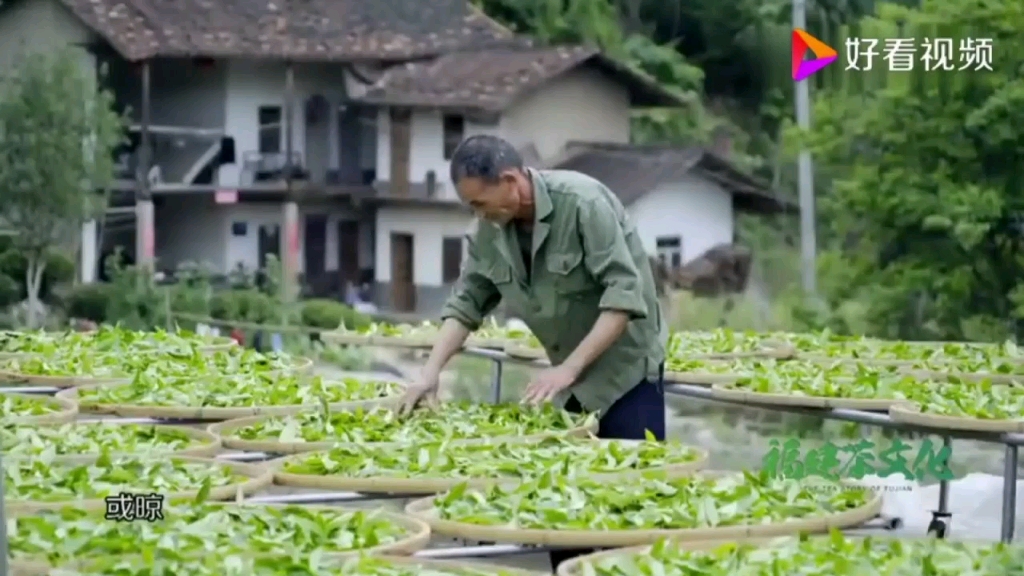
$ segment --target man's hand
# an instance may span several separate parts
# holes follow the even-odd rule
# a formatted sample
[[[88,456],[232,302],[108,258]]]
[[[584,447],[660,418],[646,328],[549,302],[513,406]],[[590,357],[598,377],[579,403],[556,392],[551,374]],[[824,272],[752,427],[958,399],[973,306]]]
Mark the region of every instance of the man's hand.
[[[432,407],[436,407],[438,400],[439,376],[435,371],[424,370],[406,389],[400,402],[399,413],[402,417],[411,413],[418,404],[424,403]]]
[[[564,365],[545,369],[539,372],[526,389],[522,402],[534,405],[552,401],[558,393],[568,388],[575,383],[578,376],[577,372]]]

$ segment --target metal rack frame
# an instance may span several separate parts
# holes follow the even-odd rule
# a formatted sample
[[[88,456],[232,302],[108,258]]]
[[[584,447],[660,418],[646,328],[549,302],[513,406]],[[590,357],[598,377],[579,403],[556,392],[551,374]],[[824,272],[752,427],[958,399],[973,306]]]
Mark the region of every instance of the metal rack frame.
[[[710,390],[704,387],[676,383],[667,385],[666,392],[688,397],[717,401],[764,409],[808,414],[821,417],[895,429],[944,435],[944,443],[948,445],[952,437],[972,439],[1006,444],[1003,499],[1002,541],[1010,542],[1014,535],[1018,446],[1024,445],[1024,434],[953,433],[949,431],[905,425],[893,422],[887,415],[853,410],[818,410],[727,401],[712,397]],[[523,554],[543,553],[555,549],[550,547],[498,544],[479,544],[426,549],[415,553],[416,557],[439,559],[482,558]],[[407,499],[412,495],[345,492],[321,492],[315,493],[256,496],[245,498],[243,502],[286,504],[331,504],[364,501]],[[504,362],[543,367],[540,362],[512,357],[500,351],[472,348],[462,351],[466,355],[490,359],[493,363],[490,396],[492,402],[497,403],[501,398]],[[949,482],[942,480],[935,519],[942,523],[936,534],[941,537],[945,535],[948,521]],[[191,420],[168,420],[148,418],[109,418],[99,417],[94,420],[123,423],[188,425],[206,422]],[[6,519],[0,497],[0,576],[8,576]],[[252,462],[266,460],[273,455],[259,452],[234,452],[216,456],[221,459]],[[55,394],[59,389],[44,387],[0,387],[0,391],[16,391],[20,393]],[[851,531],[886,529],[896,527],[890,522],[884,521],[880,526],[876,521]],[[3,475],[0,475],[0,494],[2,490]]]
[[[718,398],[712,395],[710,388],[682,383],[666,383],[665,392],[682,396],[774,411],[797,413],[903,431],[929,434],[942,436],[944,446],[950,446],[953,439],[969,439],[1005,445],[1002,504],[1001,537],[1002,542],[1010,542],[1014,540],[1017,490],[1019,446],[1024,445],[1024,434],[1010,433],[988,433],[961,431],[910,425],[895,422],[886,414],[859,410],[837,409],[814,409],[752,403]],[[536,366],[538,362],[508,356],[503,352],[481,349],[468,349],[463,352],[468,355],[490,359],[495,365],[491,397],[497,401],[501,396],[501,377],[504,361]],[[938,500],[928,532],[941,538],[947,535],[951,518],[949,510],[949,480],[940,480]]]

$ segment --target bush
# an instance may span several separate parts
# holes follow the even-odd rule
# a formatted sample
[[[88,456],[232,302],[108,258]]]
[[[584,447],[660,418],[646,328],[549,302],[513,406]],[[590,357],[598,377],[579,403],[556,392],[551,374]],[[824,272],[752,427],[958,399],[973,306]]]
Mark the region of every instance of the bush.
[[[312,299],[302,302],[301,319],[303,325],[307,326],[334,330],[344,325],[347,329],[359,329],[364,328],[372,322],[368,316],[357,312],[348,306],[336,301],[327,299]]]
[[[87,319],[98,323],[103,322],[107,319],[108,309],[114,294],[111,284],[101,283],[77,285],[67,293],[64,304],[67,317],[74,318]]]
[[[215,293],[210,301],[210,317],[221,320],[269,324],[275,324],[281,321],[279,307],[273,298],[257,290],[251,289],[244,290],[230,290]]]

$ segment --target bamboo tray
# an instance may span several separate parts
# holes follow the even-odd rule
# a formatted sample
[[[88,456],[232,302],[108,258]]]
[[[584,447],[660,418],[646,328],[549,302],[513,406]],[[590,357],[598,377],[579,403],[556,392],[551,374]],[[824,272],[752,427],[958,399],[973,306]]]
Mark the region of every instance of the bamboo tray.
[[[514,358],[532,360],[548,360],[546,352],[543,348],[537,348],[525,345],[517,341],[512,341],[505,344],[504,351],[507,355]]]
[[[770,524],[725,526],[710,528],[619,530],[568,530],[546,529],[518,529],[505,526],[478,525],[441,519],[435,507],[433,496],[413,501],[406,506],[406,513],[423,520],[429,524],[433,532],[440,535],[479,541],[541,545],[563,547],[618,547],[650,544],[662,538],[693,540],[720,540],[742,538],[761,538],[808,533],[824,533],[829,531],[859,525],[877,516],[882,506],[882,495],[874,492],[868,502],[861,507],[820,517],[792,520]]]
[[[712,397],[722,400],[754,404],[826,409],[846,409],[872,411],[888,411],[892,405],[902,402],[898,399],[852,398],[838,398],[818,396],[805,396],[777,393],[763,393],[734,388],[724,384],[716,384],[711,387]]]
[[[907,402],[893,405],[889,410],[889,417],[895,422],[940,430],[956,430],[989,433],[1017,433],[1024,432],[1024,418],[1018,419],[984,419],[923,413],[917,404]]]
[[[208,464],[212,467],[228,467],[240,475],[248,477],[245,481],[212,488],[209,492],[207,499],[212,501],[233,499],[241,495],[248,496],[272,484],[273,473],[263,467],[245,463],[193,457],[176,457],[175,460]],[[45,510],[57,510],[69,506],[86,510],[106,510],[104,498],[74,500],[42,501],[6,499],[4,505],[8,514],[25,515]],[[166,494],[162,494],[165,504],[183,500],[192,500],[198,495],[199,489]],[[73,462],[81,464],[88,464],[100,458],[95,454],[64,458],[65,463]],[[24,458],[7,458],[7,462]]]
[[[155,425],[148,425],[162,430],[166,430],[184,434],[193,440],[195,444],[179,450],[158,450],[141,453],[114,452],[110,454],[115,457],[130,456],[163,457],[186,457],[212,458],[221,450],[221,442],[219,437],[207,431],[186,426],[179,426],[160,424]],[[99,453],[85,452],[74,454],[60,454],[52,457],[54,461],[74,460],[87,456],[99,456]],[[110,423],[97,421],[83,421],[73,424],[77,426],[92,426]],[[8,454],[4,457],[33,457],[28,455],[14,455]],[[41,425],[37,427],[53,427],[65,423]]]
[[[50,413],[35,415],[16,416],[2,419],[2,424],[31,425],[62,424],[74,421],[78,414],[78,406],[76,402],[62,398],[30,395],[7,392],[0,392],[0,397],[5,395],[24,399],[35,400],[55,406],[58,410]]]
[[[0,370],[0,383],[5,383],[36,386],[45,386],[63,389],[77,387],[119,384],[127,384],[131,382],[131,378],[127,377],[62,376],[44,375],[34,375],[24,374],[7,370]],[[273,372],[275,373],[283,373],[287,371],[293,371],[298,374],[308,375],[313,369],[313,360],[308,358],[296,358],[292,368]]]
[[[664,376],[666,382],[702,386],[713,386],[717,384],[731,384],[743,376],[738,374],[728,373],[688,372],[682,372],[666,371]]]
[[[79,403],[79,409],[86,413],[111,414],[123,417],[144,417],[166,419],[187,419],[217,421],[257,416],[275,416],[288,415],[308,410],[319,409],[320,404],[309,404],[237,407],[208,407],[102,404],[83,406],[78,397],[78,391],[84,389],[98,388],[99,386],[69,388],[57,393],[56,397]],[[401,396],[394,395],[380,398],[333,403],[328,406],[332,410],[353,410],[359,408],[370,408],[395,404]]]
[[[584,564],[594,564],[605,560],[642,554],[649,552],[653,546],[648,544],[601,551],[572,558],[561,563],[557,569],[556,576],[584,576],[583,569]],[[705,550],[711,550],[727,544],[744,544],[766,546],[784,537],[777,537],[773,538],[736,538],[713,540],[698,540],[694,541],[673,539],[672,544],[676,547],[686,550],[700,551]]]
[[[451,477],[426,477],[406,478],[387,476],[361,477],[349,477],[337,475],[317,475],[292,473],[281,471],[286,463],[300,461],[313,455],[312,453],[303,453],[271,461],[268,465],[273,472],[275,485],[368,493],[414,494],[419,495],[434,494],[446,491],[463,482],[473,487],[484,487],[498,483],[519,480],[515,477],[479,478]],[[620,479],[650,471],[662,471],[669,477],[685,476],[703,469],[709,458],[708,452],[695,447],[689,447],[697,452],[698,458],[691,462],[658,467],[607,473],[595,473],[587,476],[612,480]],[[639,444],[639,441],[631,441],[630,444]]]
[[[283,442],[271,440],[246,440],[231,435],[237,430],[255,424],[273,416],[271,415],[261,415],[230,420],[213,424],[207,428],[209,432],[220,437],[224,448],[236,450],[262,452],[278,454],[295,454],[329,450],[339,443],[326,441],[310,442]],[[585,426],[563,431],[555,431],[514,438],[524,441],[531,441],[556,436],[583,436],[596,433],[598,425],[596,419]],[[499,438],[504,441],[504,437],[486,437],[484,438],[469,438],[451,441],[452,443],[465,444],[492,442]],[[379,446],[397,445],[401,443],[374,443]]]
[[[726,361],[748,359],[771,359],[782,360],[791,359],[797,357],[797,351],[794,346],[786,342],[769,342],[762,347],[756,350],[741,352],[715,353],[709,353],[705,354],[697,353],[689,354],[685,350],[678,351],[677,355],[689,360],[721,360]]]
[[[907,369],[906,373],[917,378],[925,380],[929,379],[934,380],[946,381],[954,379],[969,382],[974,382],[989,381],[994,384],[1020,385],[1024,385],[1024,375],[1001,374],[995,373],[963,372],[949,372],[933,370]]]
[[[564,562],[558,567],[557,576],[583,576],[584,565],[590,565],[607,560],[644,554],[651,550],[651,545],[644,545],[597,552],[573,558]],[[718,547],[729,544],[742,544],[760,547],[770,547],[788,539],[792,537],[754,538],[725,539],[698,541],[673,541],[672,545],[681,549],[697,551],[713,550]],[[927,538],[923,538],[886,535],[871,535],[872,540],[898,539],[902,541],[909,540],[923,540]],[[846,537],[853,540],[862,540],[864,536]],[[817,538],[828,538],[828,536],[818,536]]]
[[[44,386],[62,389],[83,386],[109,384],[125,384],[130,382],[131,378],[119,377],[64,376],[40,375],[31,375],[5,370],[0,370],[0,383],[33,386]]]
[[[444,560],[422,559],[381,553],[373,555],[399,565],[414,566],[429,574],[433,571],[471,571],[473,575],[490,576],[550,576],[550,572],[539,572],[493,564]],[[14,560],[10,565],[12,576],[80,576],[75,570],[81,567],[64,565],[56,569],[36,563],[30,563]],[[148,566],[152,563],[140,556],[130,558],[129,561],[137,561],[139,567]],[[346,556],[335,556],[340,565]],[[272,558],[276,555],[267,555],[266,558]]]
[[[360,554],[408,556],[426,547],[430,540],[430,528],[425,522],[407,515],[381,510],[373,510],[373,514],[405,530],[407,535],[393,542],[359,549],[331,551],[326,548],[322,549],[326,558],[346,558]],[[46,574],[46,571],[57,567],[44,558],[29,556],[20,556],[11,560],[27,568],[40,570],[39,574]],[[63,569],[82,569],[97,561],[99,557],[86,555],[82,559],[58,565]],[[245,502],[235,503],[212,503],[224,507],[262,507],[279,508],[296,505],[292,504],[258,504]],[[304,504],[303,508],[336,512],[355,511],[372,512],[368,510],[350,509],[324,505],[309,506]],[[271,557],[275,553],[259,553],[258,556]],[[202,554],[208,554],[205,550]]]

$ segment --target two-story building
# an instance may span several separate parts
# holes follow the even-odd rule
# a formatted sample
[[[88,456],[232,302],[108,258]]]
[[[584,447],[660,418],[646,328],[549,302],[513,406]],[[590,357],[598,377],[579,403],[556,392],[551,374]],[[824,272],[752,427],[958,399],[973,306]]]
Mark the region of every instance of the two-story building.
[[[631,183],[628,201],[651,249],[674,263],[693,258],[714,244],[732,241],[733,208],[766,192],[705,151],[658,151],[658,178],[651,174],[652,151],[630,146],[630,108],[680,106],[682,101],[646,77],[588,47],[534,48],[461,0],[306,0],[302,3],[178,0],[5,0],[0,7],[0,61],[22,49],[43,50],[70,44],[86,47],[82,65],[108,71],[102,79],[131,120],[131,142],[120,151],[118,194],[103,223],[88,225],[82,247],[86,281],[92,278],[98,256],[118,245],[167,272],[186,262],[204,263],[223,273],[261,268],[269,254],[280,255],[313,293],[338,293],[346,283],[371,283],[379,305],[400,310],[435,310],[457,276],[471,215],[459,205],[446,165],[455,146],[464,137],[485,132],[500,135],[518,145],[533,166],[641,169],[644,179],[594,172],[619,192],[620,182]]]

